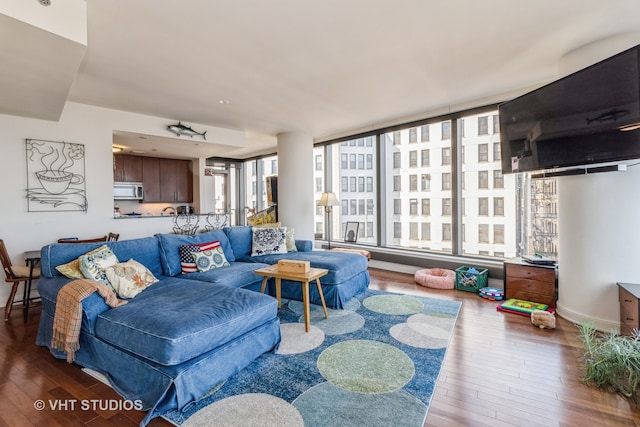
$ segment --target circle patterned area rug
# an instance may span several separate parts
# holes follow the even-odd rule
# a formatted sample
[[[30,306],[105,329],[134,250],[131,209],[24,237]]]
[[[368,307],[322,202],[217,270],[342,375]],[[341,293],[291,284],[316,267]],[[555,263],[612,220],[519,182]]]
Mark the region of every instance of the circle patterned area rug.
[[[459,302],[367,290],[347,302],[343,310],[330,309],[326,320],[321,307],[311,305],[311,331],[305,333],[302,304],[297,301],[284,301],[278,314],[281,322],[282,342],[277,350],[263,355],[246,368],[209,392],[183,412],[173,411],[163,417],[178,426],[193,427],[216,425],[233,426],[373,426],[382,425],[423,426],[433,392],[460,308]]]

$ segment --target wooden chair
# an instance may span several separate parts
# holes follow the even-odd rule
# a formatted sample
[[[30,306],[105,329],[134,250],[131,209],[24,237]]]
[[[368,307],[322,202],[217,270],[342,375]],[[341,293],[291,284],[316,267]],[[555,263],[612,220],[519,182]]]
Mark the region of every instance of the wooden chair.
[[[109,234],[102,237],[90,239],[65,238],[58,239],[57,243],[82,243],[105,242],[116,242],[119,238],[119,234],[110,232]]]
[[[60,243],[87,243],[100,242],[104,242],[108,241],[108,237],[106,234],[105,236],[97,238],[91,239],[77,239],[63,238],[58,240],[57,242]]]
[[[13,285],[5,307],[4,321],[8,321],[14,304],[22,302],[21,303],[26,307],[31,299],[29,295],[26,295],[27,291],[28,282],[33,279],[36,279],[40,277],[40,267],[34,267],[32,277],[30,277],[30,267],[26,266],[13,266],[7,251],[4,241],[0,238],[0,259],[2,263],[5,274],[5,282]],[[25,290],[25,294],[22,301],[13,302],[20,282],[24,282]]]

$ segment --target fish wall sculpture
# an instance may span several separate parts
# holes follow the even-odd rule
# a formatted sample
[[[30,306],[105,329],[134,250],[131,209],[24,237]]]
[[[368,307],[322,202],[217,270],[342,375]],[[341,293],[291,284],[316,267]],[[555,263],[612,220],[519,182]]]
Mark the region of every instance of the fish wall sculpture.
[[[206,139],[206,131],[202,133],[197,132],[190,127],[183,125],[179,120],[178,124],[175,124],[167,126],[167,129],[178,136],[185,135],[192,137],[196,135],[202,136],[205,141]]]

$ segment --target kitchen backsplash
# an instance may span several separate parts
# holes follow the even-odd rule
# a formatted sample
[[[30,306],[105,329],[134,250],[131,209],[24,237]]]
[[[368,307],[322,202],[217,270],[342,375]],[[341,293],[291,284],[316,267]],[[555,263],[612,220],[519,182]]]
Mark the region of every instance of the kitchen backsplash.
[[[170,203],[147,203],[134,201],[118,200],[114,202],[114,215],[116,206],[117,207],[121,216],[132,214],[139,214],[142,216],[157,216],[170,215],[170,213],[176,213],[179,206],[184,205],[184,203],[168,204]],[[195,213],[199,213],[197,209],[193,209]],[[190,206],[194,206],[191,203]],[[170,207],[174,209],[169,209]]]

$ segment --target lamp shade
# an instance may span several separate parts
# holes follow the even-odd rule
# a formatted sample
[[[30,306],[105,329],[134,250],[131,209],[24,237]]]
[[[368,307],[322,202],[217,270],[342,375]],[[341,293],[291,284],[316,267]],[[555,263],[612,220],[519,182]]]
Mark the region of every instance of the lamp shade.
[[[320,200],[318,201],[317,206],[337,206],[340,204],[336,196],[333,192],[324,192],[321,196]]]

